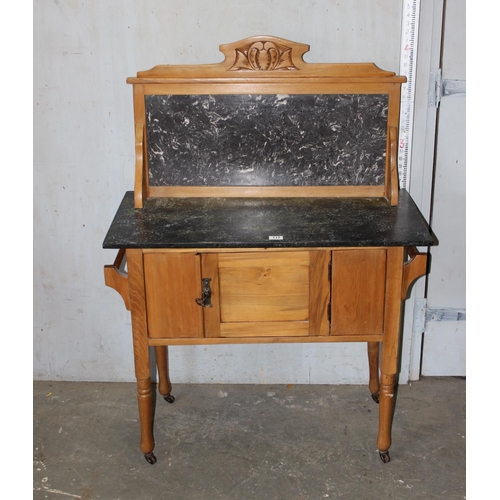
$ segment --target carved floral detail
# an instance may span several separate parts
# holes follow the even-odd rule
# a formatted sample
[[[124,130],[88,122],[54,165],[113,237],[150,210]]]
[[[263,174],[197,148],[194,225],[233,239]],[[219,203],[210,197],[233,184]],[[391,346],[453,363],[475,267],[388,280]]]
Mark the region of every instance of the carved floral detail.
[[[236,49],[235,61],[229,70],[256,70],[260,71],[279,70],[295,70],[299,69],[292,63],[292,48],[274,43],[266,40],[266,42],[255,42],[250,45]]]

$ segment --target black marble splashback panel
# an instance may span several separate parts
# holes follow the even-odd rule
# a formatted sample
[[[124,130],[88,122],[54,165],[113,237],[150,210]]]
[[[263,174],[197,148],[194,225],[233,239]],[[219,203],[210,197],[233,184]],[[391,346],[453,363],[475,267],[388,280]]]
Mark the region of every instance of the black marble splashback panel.
[[[288,95],[149,95],[145,97],[147,129],[149,180],[151,186],[177,185],[184,186],[275,186],[384,185],[388,98],[386,94],[344,94]]]

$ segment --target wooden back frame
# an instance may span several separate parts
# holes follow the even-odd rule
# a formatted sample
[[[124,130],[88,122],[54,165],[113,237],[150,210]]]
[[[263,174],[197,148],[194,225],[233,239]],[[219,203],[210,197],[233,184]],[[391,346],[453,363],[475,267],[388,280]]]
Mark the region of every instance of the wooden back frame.
[[[380,69],[374,63],[306,63],[302,57],[309,49],[308,45],[270,36],[255,36],[233,43],[220,45],[220,50],[226,58],[220,63],[197,65],[162,65],[137,73],[137,77],[128,78],[126,82],[133,85],[136,159],[135,169],[134,202],[135,208],[142,208],[147,198],[158,197],[385,197],[391,206],[397,205],[399,191],[397,160],[401,85],[407,78]],[[149,186],[148,171],[145,104],[145,95],[193,95],[198,94],[388,94],[388,106],[385,184],[378,186]]]

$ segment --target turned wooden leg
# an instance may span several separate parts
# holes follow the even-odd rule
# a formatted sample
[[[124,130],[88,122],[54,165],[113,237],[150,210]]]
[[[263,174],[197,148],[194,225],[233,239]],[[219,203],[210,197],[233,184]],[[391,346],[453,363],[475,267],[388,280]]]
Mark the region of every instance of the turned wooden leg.
[[[175,397],[171,395],[171,391],[172,387],[169,377],[168,358],[168,346],[155,346],[155,355],[158,369],[159,381],[158,385],[158,389],[160,393],[168,403],[172,403],[175,401]]]
[[[381,378],[379,412],[379,430],[377,444],[382,461],[386,463],[390,461],[389,451],[388,451],[391,445],[391,432],[394,406],[395,384],[395,375],[387,375],[382,373]]]
[[[379,403],[379,342],[368,342],[369,377],[369,389],[371,393],[373,400],[377,403]]]
[[[152,414],[152,387],[150,375],[150,360],[146,318],[143,261],[142,250],[138,249],[127,249],[126,253],[127,257],[130,305],[132,326],[135,372],[137,383],[140,427],[141,434],[140,441],[140,448],[148,462],[152,465],[157,461],[153,452],[154,446]]]
[[[152,428],[152,389],[151,378],[149,377],[145,379],[137,379],[139,415],[141,432],[140,445],[140,449],[144,454],[147,461],[152,464],[156,462],[156,459],[153,453],[154,443]]]

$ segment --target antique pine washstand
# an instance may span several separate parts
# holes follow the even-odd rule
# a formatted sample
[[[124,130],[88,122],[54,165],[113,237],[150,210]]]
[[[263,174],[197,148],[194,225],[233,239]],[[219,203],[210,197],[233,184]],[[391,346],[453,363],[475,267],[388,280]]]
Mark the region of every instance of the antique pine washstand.
[[[169,403],[174,401],[168,374],[168,345],[291,342],[368,342],[369,390],[379,406],[378,447],[382,461],[389,462],[395,381],[399,368],[401,306],[413,281],[426,272],[427,256],[415,248],[434,244],[428,227],[409,194],[398,186],[397,155],[400,88],[404,78],[370,64],[307,64],[302,59],[309,46],[270,36],[257,36],[219,47],[226,58],[219,64],[158,66],[126,80],[133,85],[136,159],[134,191],[125,193],[102,247],[120,250],[114,264],[104,268],[105,283],[119,292],[131,314],[141,433],[140,447],[149,463],[155,463],[152,421],[152,403],[149,348],[154,345],[159,375],[159,391]]]

